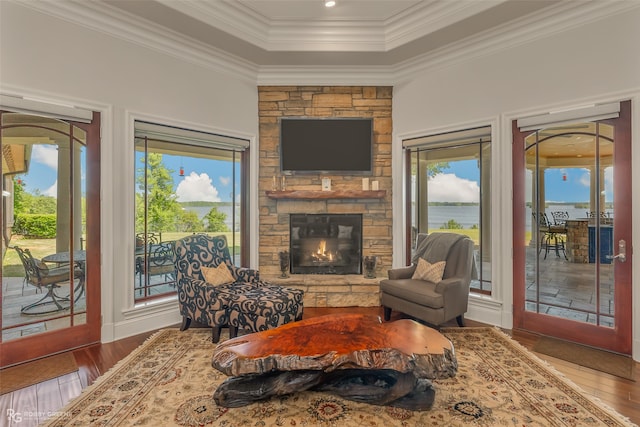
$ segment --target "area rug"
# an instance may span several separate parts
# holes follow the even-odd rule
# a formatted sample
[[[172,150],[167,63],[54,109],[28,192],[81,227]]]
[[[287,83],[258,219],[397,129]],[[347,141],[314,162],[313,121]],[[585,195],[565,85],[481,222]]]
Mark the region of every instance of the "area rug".
[[[63,375],[79,370],[75,359],[72,353],[63,353],[24,364],[7,368],[0,370],[0,395],[7,393]]]
[[[625,379],[634,380],[634,360],[630,357],[582,345],[548,337],[541,337],[533,347],[533,351],[547,355],[596,370],[614,375]]]
[[[428,411],[416,411],[357,403],[319,392],[302,392],[238,408],[217,407],[212,397],[214,390],[227,377],[210,366],[212,352],[209,330],[195,329],[181,332],[176,329],[161,330],[119,363],[58,413],[58,418],[49,420],[44,426],[84,426],[88,425],[129,426],[344,426],[500,426],[632,426],[629,421],[599,401],[591,398],[526,349],[496,328],[449,328],[442,331],[455,345],[459,368],[456,378],[435,381],[436,395],[433,408]]]

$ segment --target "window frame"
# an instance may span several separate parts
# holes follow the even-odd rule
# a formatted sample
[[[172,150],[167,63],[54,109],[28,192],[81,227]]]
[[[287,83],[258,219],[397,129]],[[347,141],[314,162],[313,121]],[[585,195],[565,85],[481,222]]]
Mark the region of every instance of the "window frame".
[[[482,267],[483,263],[482,258],[478,263],[479,277],[474,282],[479,283],[479,287],[472,287],[469,293],[492,298],[496,298],[496,289],[493,285],[496,281],[496,266],[494,260],[495,245],[491,244],[493,237],[489,237],[488,242],[489,246],[486,250],[483,243],[486,239],[482,224],[488,225],[492,236],[495,232],[494,223],[495,214],[491,208],[488,218],[483,217],[483,203],[493,204],[494,182],[493,164],[496,164],[495,149],[494,124],[485,122],[476,125],[438,131],[418,133],[401,139],[404,162],[404,186],[403,191],[405,199],[405,227],[404,234],[405,238],[404,247],[406,266],[411,262],[412,240],[415,236],[412,230],[412,222],[415,212],[412,205],[414,189],[412,183],[412,170],[414,157],[421,151],[447,149],[474,145],[478,145],[479,177],[479,230],[480,246],[479,253],[481,258],[485,249],[489,254],[489,261],[490,271],[488,280],[483,278]],[[482,153],[488,149],[489,157],[488,171],[482,171]],[[483,197],[483,191],[489,191],[488,197]],[[483,183],[483,175],[488,179],[488,183]],[[488,289],[484,289],[483,283],[488,283]],[[484,144],[490,144],[485,148]]]
[[[248,265],[253,251],[250,245],[250,204],[251,196],[250,192],[252,175],[250,171],[250,165],[252,161],[251,145],[255,138],[245,135],[226,131],[222,132],[216,129],[199,127],[194,125],[175,122],[133,114],[129,114],[130,136],[131,145],[129,158],[132,166],[132,172],[130,176],[130,195],[131,205],[128,210],[131,216],[126,228],[131,231],[126,236],[135,235],[135,221],[136,209],[135,196],[138,185],[136,181],[138,165],[136,165],[137,149],[136,141],[141,134],[138,124],[143,124],[144,128],[143,132],[152,133],[162,129],[175,131],[176,143],[183,143],[188,145],[235,152],[240,175],[233,180],[239,184],[234,194],[239,196],[234,206],[240,205],[239,222],[240,237],[236,244],[240,244],[239,261],[239,266]],[[130,267],[127,271],[129,284],[126,298],[128,309],[123,310],[125,317],[130,318],[134,317],[133,312],[145,313],[150,309],[154,311],[172,302],[177,298],[177,292],[171,292],[153,296],[136,299],[137,285],[137,279],[135,275],[135,244],[128,258]],[[197,136],[205,134],[218,140],[216,144],[210,140],[199,140],[192,144],[188,144],[190,137],[197,141]],[[232,172],[236,173],[235,165]]]

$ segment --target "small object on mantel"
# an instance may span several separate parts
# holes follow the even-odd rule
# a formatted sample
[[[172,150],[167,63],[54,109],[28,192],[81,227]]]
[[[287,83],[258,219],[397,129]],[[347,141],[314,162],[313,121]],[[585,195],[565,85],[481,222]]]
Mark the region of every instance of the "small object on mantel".
[[[322,181],[322,191],[331,191],[331,179],[329,178],[323,178]]]
[[[365,191],[369,191],[369,178],[367,177],[363,178],[362,179],[362,190]]]
[[[275,396],[307,390],[326,391],[350,400],[379,405],[386,405],[414,410],[431,409],[435,396],[435,390],[430,380],[454,377],[457,371],[457,362],[452,342],[435,330],[408,318],[381,324],[379,317],[356,314],[322,316],[286,324],[277,328],[242,336],[223,342],[214,349],[211,366],[226,374],[235,376],[224,381],[214,393],[214,399],[219,406],[238,407]]]

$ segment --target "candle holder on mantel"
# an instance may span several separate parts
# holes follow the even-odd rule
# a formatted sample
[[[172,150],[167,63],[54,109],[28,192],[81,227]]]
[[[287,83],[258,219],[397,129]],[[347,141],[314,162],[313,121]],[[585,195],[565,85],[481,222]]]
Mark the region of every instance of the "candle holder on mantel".
[[[367,278],[372,279],[376,277],[375,271],[377,263],[377,256],[365,256],[363,260],[364,272],[364,277]]]
[[[279,252],[279,262],[281,273],[281,278],[286,278],[289,276],[288,274],[290,263],[290,257],[289,252],[285,250],[286,251],[283,251]]]

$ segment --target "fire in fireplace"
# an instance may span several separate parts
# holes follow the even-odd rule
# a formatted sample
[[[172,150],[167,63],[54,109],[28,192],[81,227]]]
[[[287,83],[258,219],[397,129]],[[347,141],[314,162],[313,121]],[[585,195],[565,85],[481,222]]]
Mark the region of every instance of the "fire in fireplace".
[[[292,274],[362,274],[362,214],[290,214],[290,251],[291,257],[290,270]]]

